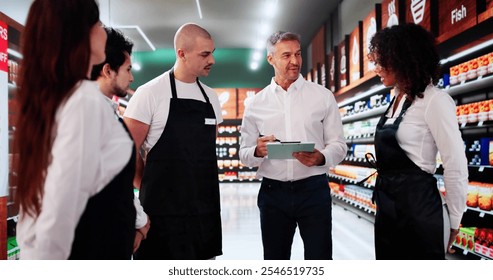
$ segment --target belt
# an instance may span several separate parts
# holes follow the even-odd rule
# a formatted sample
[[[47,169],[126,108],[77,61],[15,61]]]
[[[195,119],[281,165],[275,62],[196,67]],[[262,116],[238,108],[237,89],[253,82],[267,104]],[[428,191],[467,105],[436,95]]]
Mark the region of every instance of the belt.
[[[288,186],[299,185],[309,183],[309,182],[318,180],[321,178],[327,177],[326,176],[326,174],[321,174],[319,175],[314,175],[303,179],[291,181],[281,181],[264,177],[262,181],[268,184],[270,184],[282,186]]]

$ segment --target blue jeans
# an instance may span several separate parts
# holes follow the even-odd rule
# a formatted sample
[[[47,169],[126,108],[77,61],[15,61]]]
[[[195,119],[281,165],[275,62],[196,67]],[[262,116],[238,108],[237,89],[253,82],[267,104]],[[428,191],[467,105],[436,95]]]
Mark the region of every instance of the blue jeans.
[[[304,244],[304,259],[321,260],[332,260],[331,209],[331,198],[326,175],[322,174],[291,182],[285,182],[264,178],[262,182],[258,197],[258,205],[260,212],[263,248],[264,248],[264,260],[289,260],[291,255],[291,246],[297,225]]]

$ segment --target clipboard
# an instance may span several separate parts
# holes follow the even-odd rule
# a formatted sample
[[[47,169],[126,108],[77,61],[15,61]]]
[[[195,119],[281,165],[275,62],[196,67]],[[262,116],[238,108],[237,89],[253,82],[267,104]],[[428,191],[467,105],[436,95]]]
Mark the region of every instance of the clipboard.
[[[277,142],[273,143],[267,143],[266,145],[268,153],[268,159],[293,159],[292,152],[313,152],[315,145],[314,143],[310,142],[303,143],[299,142]]]

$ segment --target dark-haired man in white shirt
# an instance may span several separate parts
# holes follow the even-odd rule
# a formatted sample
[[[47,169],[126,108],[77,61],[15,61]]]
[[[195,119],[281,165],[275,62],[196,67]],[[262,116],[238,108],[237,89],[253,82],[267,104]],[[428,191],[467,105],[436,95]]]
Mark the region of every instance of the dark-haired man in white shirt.
[[[118,103],[113,100],[114,96],[122,98],[127,96],[130,85],[133,81],[131,57],[133,46],[133,42],[129,39],[120,31],[114,28],[104,27],[108,36],[105,49],[106,59],[103,63],[93,66],[91,74],[91,79],[96,81],[102,93],[106,96],[109,103],[114,109],[116,114],[119,114],[118,107]],[[135,226],[136,232],[134,242],[134,252],[139,247],[142,240],[145,239],[150,226],[150,222],[140,203],[138,197],[134,197],[134,205],[137,211],[136,222]]]

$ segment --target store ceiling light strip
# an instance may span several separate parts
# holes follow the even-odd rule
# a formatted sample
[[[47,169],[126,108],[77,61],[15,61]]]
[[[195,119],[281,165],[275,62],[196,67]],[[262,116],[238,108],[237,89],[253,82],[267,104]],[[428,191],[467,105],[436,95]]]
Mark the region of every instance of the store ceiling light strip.
[[[440,60],[440,64],[442,64],[442,65],[447,63],[458,59],[467,55],[475,52],[482,49],[492,45],[493,43],[493,39],[491,39],[476,46],[463,51],[444,59]]]
[[[385,89],[387,87],[383,85],[379,85],[369,90],[355,96],[351,98],[347,99],[340,103],[339,102],[339,107],[342,107],[347,105],[353,102],[364,98],[372,95],[377,92]]]
[[[113,26],[116,28],[126,29],[130,29],[132,28],[136,29],[146,42],[153,51],[157,50],[156,49],[152,42],[151,42],[142,30],[138,25],[122,25],[120,26]]]
[[[202,17],[202,13],[200,4],[199,0],[196,0],[196,4],[197,6],[198,12],[200,19],[204,18]]]
[[[7,50],[8,54],[9,54],[20,59],[24,58],[23,57],[22,54],[12,49],[8,48]]]

